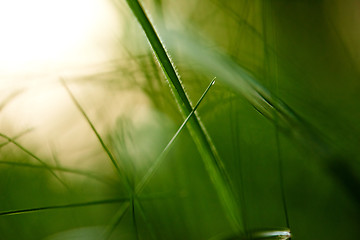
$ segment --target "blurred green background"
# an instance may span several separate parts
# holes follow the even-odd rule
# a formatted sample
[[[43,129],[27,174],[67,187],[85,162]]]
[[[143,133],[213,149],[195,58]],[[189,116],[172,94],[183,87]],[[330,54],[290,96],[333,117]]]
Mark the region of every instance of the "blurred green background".
[[[359,89],[359,68],[360,32],[357,28],[360,20],[356,11],[360,6],[357,0],[292,0],[196,0],[192,1],[149,0],[140,2],[152,21],[169,53],[190,99],[194,105],[213,78],[218,78],[196,111],[218,151],[233,184],[236,202],[240,206],[243,234],[251,230],[288,227],[287,218],[294,239],[353,239],[360,234],[360,205],[359,198],[360,164],[358,154],[360,132]],[[92,86],[92,90],[78,100],[86,116],[82,116],[75,99],[69,104],[85,125],[88,117],[113,155],[120,169],[119,175],[90,127],[85,128],[91,137],[76,137],[77,132],[70,131],[77,124],[67,120],[59,132],[66,133],[65,141],[94,142],[85,148],[47,154],[42,151],[50,147],[47,142],[31,143],[37,135],[18,137],[11,131],[2,133],[0,153],[0,239],[223,239],[240,236],[231,227],[212,182],[192,138],[186,128],[181,131],[168,154],[134,202],[128,188],[134,188],[148,172],[183,121],[170,89],[142,30],[125,1],[113,1],[124,31],[115,41],[113,52],[117,53],[119,60],[103,63],[96,73],[88,73],[64,80],[77,100],[77,88]],[[256,83],[295,112],[302,127],[290,124],[284,130],[278,123],[277,117],[270,119],[252,104],[246,91],[234,87],[241,77],[237,76],[236,66],[248,72]],[[68,155],[78,160],[74,162],[63,161]],[[61,148],[60,139],[51,149]],[[105,92],[108,101],[96,91]],[[13,102],[3,101],[5,108]]]

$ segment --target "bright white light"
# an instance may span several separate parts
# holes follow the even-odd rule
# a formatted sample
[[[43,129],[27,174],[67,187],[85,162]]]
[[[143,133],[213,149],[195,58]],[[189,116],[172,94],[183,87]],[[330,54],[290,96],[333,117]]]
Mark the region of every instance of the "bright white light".
[[[38,72],[39,69],[58,67],[60,65],[69,65],[82,62],[83,63],[101,55],[101,45],[110,34],[116,20],[113,13],[106,0],[0,0],[0,72],[2,75],[8,73],[18,73],[26,71]]]

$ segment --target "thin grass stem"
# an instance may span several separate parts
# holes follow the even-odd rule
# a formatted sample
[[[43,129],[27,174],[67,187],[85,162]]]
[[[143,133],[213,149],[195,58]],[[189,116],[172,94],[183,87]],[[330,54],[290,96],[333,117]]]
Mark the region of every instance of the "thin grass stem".
[[[0,216],[19,215],[19,214],[32,213],[36,212],[43,211],[58,209],[63,209],[79,207],[93,206],[94,205],[112,204],[126,201],[129,198],[119,198],[115,199],[109,199],[96,201],[92,201],[80,203],[74,203],[70,204],[58,205],[47,206],[43,207],[31,208],[16,210],[6,211],[0,212]]]
[[[24,147],[14,139],[2,133],[0,133],[0,137],[4,138],[8,141],[12,143],[21,150],[36,160],[40,163],[56,178],[61,184],[67,188],[66,182],[65,184],[62,179],[58,177],[56,173],[50,168],[49,168],[48,164],[33,153]]]
[[[140,181],[135,190],[136,194],[138,195],[149,181],[161,164],[167,155],[173,145],[174,142],[189,120],[195,112],[207,93],[214,84],[215,82],[216,76],[210,83],[202,95],[199,99],[197,103],[186,119],[183,122],[177,131],[171,139],[158,157],[153,164],[146,173],[145,175]]]
[[[113,166],[114,166],[120,177],[125,183],[125,185],[127,188],[129,192],[132,192],[130,184],[128,180],[122,173],[120,167],[115,158],[108,147],[106,145],[99,133],[90,119],[86,113],[73,94],[65,82],[64,79],[60,79],[62,84],[72,100],[78,109],[89,125],[96,136],[103,149],[106,153],[108,156]]]
[[[28,129],[20,133],[12,138],[13,140],[17,140],[19,138],[32,131],[32,129]],[[8,140],[7,141],[0,144],[0,148],[1,148],[9,144],[10,143],[12,142]]]
[[[137,223],[136,219],[135,206],[135,198],[133,195],[130,202],[131,206],[132,216],[132,220],[133,224],[136,237],[136,240],[139,240],[139,235]]]
[[[104,234],[104,239],[106,240],[110,239],[111,236],[116,228],[121,222],[125,215],[128,210],[129,210],[130,204],[131,203],[127,202],[120,207],[116,214],[112,219],[112,220]],[[129,198],[128,200],[130,200]]]
[[[134,198],[134,203],[137,208],[140,215],[144,221],[149,231],[149,238],[154,240],[157,239],[154,228],[151,222],[150,222],[146,216],[145,212],[142,205],[141,204],[137,198]]]

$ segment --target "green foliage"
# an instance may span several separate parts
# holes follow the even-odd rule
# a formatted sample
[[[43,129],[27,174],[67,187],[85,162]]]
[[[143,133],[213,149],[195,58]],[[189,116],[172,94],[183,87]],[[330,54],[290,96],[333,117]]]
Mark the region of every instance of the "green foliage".
[[[94,158],[97,165],[89,170],[84,163],[70,167],[41,155],[21,140],[29,131],[16,135],[0,133],[0,190],[0,239],[7,239],[213,239],[288,239],[290,230],[294,239],[344,239],[356,237],[359,233],[360,174],[358,152],[360,130],[357,125],[360,116],[358,109],[358,67],[345,36],[338,32],[331,7],[322,1],[215,1],[148,1],[128,0],[114,2],[125,23],[124,38],[120,39],[119,46],[126,56],[126,61],[118,64],[113,72],[82,78],[71,82],[80,85],[85,83],[104,86],[120,95],[126,91],[133,90],[145,95],[148,102],[145,113],[139,117],[130,115],[116,116],[116,123],[105,131],[98,127],[94,117],[68,85],[71,80],[63,79],[63,87],[95,137],[103,155]],[[12,100],[12,96],[1,105],[1,109]],[[213,86],[214,80],[208,85],[215,76],[218,82]]]

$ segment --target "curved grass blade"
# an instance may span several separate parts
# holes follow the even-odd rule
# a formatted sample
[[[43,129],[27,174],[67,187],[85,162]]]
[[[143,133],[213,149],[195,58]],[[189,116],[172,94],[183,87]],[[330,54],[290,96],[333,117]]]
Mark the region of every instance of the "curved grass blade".
[[[210,70],[223,82],[230,86],[246,99],[259,113],[278,125],[281,130],[287,134],[292,136],[297,139],[302,138],[301,143],[309,145],[306,141],[312,138],[311,142],[318,141],[318,137],[316,137],[313,129],[298,115],[288,106],[259,83],[259,81],[246,70],[224,54],[219,50],[210,49],[201,44],[187,33],[170,32],[172,33],[162,34],[169,43],[171,48],[175,48],[178,44],[182,46],[182,54],[188,58],[198,63],[202,70],[206,71]],[[324,146],[321,147],[324,151]]]
[[[59,182],[67,188],[68,188],[66,184],[63,181],[48,165],[48,164],[33,153],[24,147],[14,139],[2,133],[0,133],[0,137],[5,138],[7,141],[12,143],[21,150],[36,160],[44,166]]]
[[[43,207],[31,208],[16,210],[6,211],[0,212],[0,216],[19,215],[19,214],[32,213],[36,212],[43,211],[58,209],[62,209],[79,207],[83,207],[97,205],[108,204],[112,204],[126,201],[129,199],[127,198],[119,198],[115,199],[109,199],[96,201],[92,201],[80,203],[76,203],[61,205],[57,205],[47,206]]]
[[[334,147],[323,134],[308,122],[301,117],[284,102],[267,89],[249,72],[219,50],[210,49],[198,43],[200,39],[195,39],[188,34],[184,33],[171,32],[170,34],[163,34],[170,46],[175,48],[178,43],[182,46],[181,53],[188,58],[193,60],[206,71],[210,71],[214,74],[222,81],[231,87],[241,95],[262,115],[276,125],[279,130],[290,139],[294,141],[299,148],[311,153],[314,157],[321,161],[320,163],[325,165],[325,169],[329,171],[337,181],[341,183],[351,196],[360,204],[360,181],[357,175],[351,167],[350,159],[345,156]]]
[[[212,142],[205,128],[197,116],[193,114],[188,123],[187,126],[203,160],[206,169],[215,188],[226,215],[234,231],[239,232],[243,231],[242,222],[240,215],[240,210],[235,198],[230,178],[226,171],[224,166],[216,150],[215,146]],[[144,11],[138,0],[127,0],[126,2],[141,25],[161,67],[169,84],[175,99],[179,107],[181,115],[185,119],[191,113],[192,109],[190,102],[183,88],[179,78],[170,59],[153,26]]]
[[[167,154],[170,150],[175,140],[183,129],[189,120],[193,115],[200,104],[210,89],[214,84],[215,82],[215,78],[214,78],[209,85],[202,95],[193,109],[185,120],[184,120],[182,124],[174,135],[168,143],[154,163],[149,169],[145,175],[141,180],[137,186],[134,192],[138,195],[149,181],[159,167],[162,162],[165,158]]]

